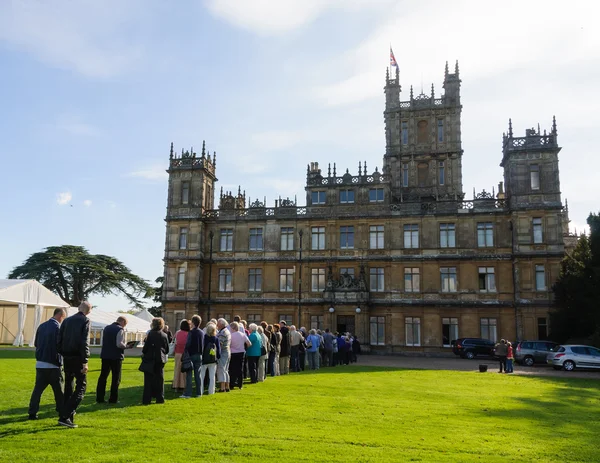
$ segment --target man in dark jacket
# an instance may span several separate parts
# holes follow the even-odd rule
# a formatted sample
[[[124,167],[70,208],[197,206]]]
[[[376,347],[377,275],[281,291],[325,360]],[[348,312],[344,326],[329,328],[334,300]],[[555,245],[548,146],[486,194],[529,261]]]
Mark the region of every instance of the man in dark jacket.
[[[279,359],[280,370],[280,374],[283,375],[289,374],[290,356],[291,352],[290,335],[290,331],[285,321],[281,319],[280,324],[280,332],[282,336],[282,342],[281,340]]]
[[[97,403],[104,403],[106,386],[108,375],[112,373],[111,386],[109,399],[109,403],[118,403],[118,390],[121,379],[122,364],[124,357],[124,351],[127,347],[125,342],[124,329],[127,324],[127,319],[123,316],[119,316],[115,322],[105,327],[103,331],[102,341],[101,358],[102,363],[100,376],[98,378],[96,399]]]
[[[186,381],[186,388],[184,393],[180,398],[192,398],[192,371],[196,387],[196,395],[201,396],[203,392],[201,388],[200,373],[202,362],[202,355],[204,347],[204,332],[198,328],[202,322],[200,315],[194,315],[191,320],[193,325],[191,330],[188,333],[185,349],[185,353],[189,355],[193,365],[193,369],[187,372]]]
[[[59,425],[74,428],[78,426],[72,422],[74,415],[85,394],[87,382],[88,360],[90,356],[89,341],[90,319],[86,316],[90,313],[92,306],[88,301],[83,301],[78,308],[78,313],[65,319],[60,328],[58,344],[58,352],[63,355],[65,378],[64,405],[60,414]],[[76,381],[75,391],[73,387],[73,381]]]
[[[60,328],[60,324],[64,319],[66,315],[65,309],[58,308],[54,310],[53,317],[44,323],[40,325],[36,333],[35,341],[36,347],[36,382],[30,400],[28,413],[30,421],[38,419],[39,404],[42,394],[49,384],[53,388],[57,412],[63,404],[63,395],[62,386],[63,380],[61,372],[62,358],[57,349],[58,336]]]

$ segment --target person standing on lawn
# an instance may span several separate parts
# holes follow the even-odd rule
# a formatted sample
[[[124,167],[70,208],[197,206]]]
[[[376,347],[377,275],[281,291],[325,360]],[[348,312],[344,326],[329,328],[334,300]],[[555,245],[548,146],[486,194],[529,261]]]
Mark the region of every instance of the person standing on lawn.
[[[501,339],[501,341],[495,345],[495,354],[498,358],[499,362],[499,373],[502,373],[506,371],[506,363],[508,351],[506,341],[505,339]]]
[[[200,372],[202,363],[202,357],[204,345],[204,332],[199,327],[202,320],[199,315],[194,315],[191,320],[192,322],[192,328],[188,333],[185,350],[190,357],[193,366],[192,370],[187,372],[186,381],[186,386],[185,391],[181,398],[192,398],[192,371],[196,387],[196,396],[201,396],[203,392],[200,376]]]
[[[513,349],[512,345],[508,340],[507,342],[507,355],[505,373],[512,373],[514,372],[513,368],[514,360]]]
[[[35,336],[36,354],[36,378],[35,385],[30,400],[28,413],[29,415],[29,420],[38,420],[39,405],[42,394],[49,384],[53,388],[56,406],[56,410],[59,411],[63,404],[63,379],[61,371],[62,361],[62,356],[58,353],[57,344],[60,326],[66,315],[65,309],[60,308],[56,308],[53,313],[53,317],[39,326]]]
[[[281,320],[279,324],[280,328],[281,339],[279,357],[279,370],[281,375],[289,374],[291,348],[290,339],[290,331],[285,321]]]
[[[65,319],[60,327],[58,342],[58,352],[63,356],[65,379],[64,404],[60,413],[58,424],[72,429],[78,427],[73,421],[75,413],[85,394],[87,383],[88,361],[90,356],[89,341],[90,320],[87,315],[91,312],[92,306],[88,301],[84,301],[79,306],[76,314]],[[76,382],[74,390],[72,384]]]
[[[128,322],[124,316],[119,316],[115,322],[109,325],[104,328],[102,338],[101,361],[101,372],[97,382],[96,403],[105,403],[105,397],[106,385],[109,374],[112,374],[109,403],[118,403],[118,390],[121,379],[122,364],[124,357],[124,351],[127,347],[125,340],[125,336],[124,329]]]
[[[151,329],[146,337],[142,351],[142,360],[153,365],[151,372],[144,371],[144,380],[142,401],[143,405],[149,405],[154,396],[157,404],[165,403],[164,394],[164,366],[167,362],[169,347],[168,338],[166,334],[163,330],[164,326],[164,320],[160,317],[155,317],[151,323]]]

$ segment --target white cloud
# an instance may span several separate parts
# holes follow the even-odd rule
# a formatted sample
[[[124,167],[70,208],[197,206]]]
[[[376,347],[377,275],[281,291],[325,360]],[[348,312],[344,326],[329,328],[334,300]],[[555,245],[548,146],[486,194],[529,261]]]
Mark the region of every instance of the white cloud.
[[[72,198],[72,194],[71,193],[67,191],[68,192],[62,192],[57,194],[57,204],[61,205],[66,205],[71,202]]]
[[[129,20],[135,19],[146,10],[145,6],[133,1],[106,0],[99,2],[88,0],[81,0],[74,2],[20,0],[9,2],[0,2],[0,41],[4,40],[14,47],[29,52],[41,61],[63,69],[73,70],[87,76],[98,78],[108,78],[133,68],[141,57],[142,51],[129,34],[125,41],[123,32],[129,25]]]
[[[131,172],[127,175],[130,177],[135,177],[144,179],[152,181],[164,181],[168,179],[168,175],[163,165],[155,165],[143,169]]]
[[[86,207],[91,207],[92,203],[92,201],[88,199],[83,201],[83,205]]]

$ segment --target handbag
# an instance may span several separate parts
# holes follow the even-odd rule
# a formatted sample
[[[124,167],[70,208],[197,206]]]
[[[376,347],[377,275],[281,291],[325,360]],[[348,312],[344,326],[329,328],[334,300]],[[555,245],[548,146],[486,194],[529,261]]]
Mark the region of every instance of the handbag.
[[[267,355],[267,350],[265,346],[263,344],[261,347],[261,352],[260,350],[261,356],[263,356]]]
[[[169,344],[169,349],[168,354],[169,356],[173,356],[174,355],[175,347],[175,341],[174,341]]]
[[[154,370],[155,364],[154,360],[149,360],[145,358],[142,357],[142,360],[138,370],[145,373],[150,373],[150,374],[154,373]]]
[[[181,362],[181,372],[185,373],[193,370],[193,366],[191,358],[187,352],[184,352]]]

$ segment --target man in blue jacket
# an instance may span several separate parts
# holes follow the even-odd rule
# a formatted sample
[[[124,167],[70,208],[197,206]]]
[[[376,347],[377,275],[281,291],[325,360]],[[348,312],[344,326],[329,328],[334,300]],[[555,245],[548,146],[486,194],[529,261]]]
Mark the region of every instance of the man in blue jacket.
[[[63,404],[63,392],[62,388],[63,380],[61,372],[62,361],[62,357],[58,352],[57,345],[60,326],[66,315],[65,310],[61,308],[54,309],[53,317],[44,323],[40,325],[36,333],[35,341],[36,347],[36,382],[30,400],[28,413],[30,420],[37,420],[41,396],[49,384],[53,388],[57,412]]]

